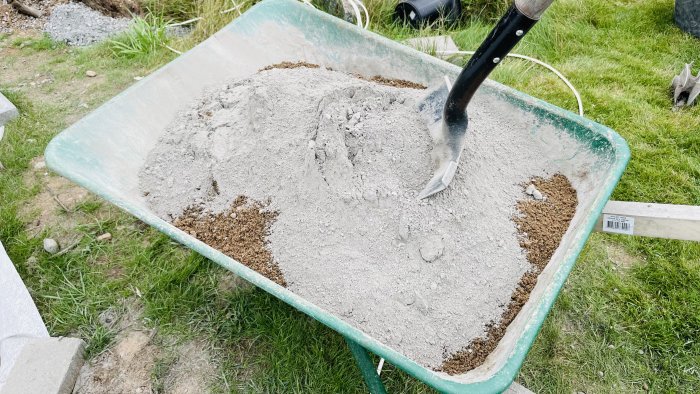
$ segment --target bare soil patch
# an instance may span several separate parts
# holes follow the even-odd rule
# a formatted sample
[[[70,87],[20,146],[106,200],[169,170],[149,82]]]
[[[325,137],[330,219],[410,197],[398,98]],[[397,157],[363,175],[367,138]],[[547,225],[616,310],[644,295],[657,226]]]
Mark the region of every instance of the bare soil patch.
[[[229,210],[216,214],[205,212],[201,207],[193,206],[185,210],[182,216],[178,217],[173,223],[177,227],[272,280],[282,286],[286,286],[284,275],[274,261],[270,252],[266,247],[267,243],[266,239],[271,225],[277,216],[276,212],[266,211],[263,203],[249,200],[243,196],[238,196]]]
[[[141,8],[138,1],[134,0],[82,0],[83,3],[92,8],[112,17],[131,17],[131,15],[135,15],[141,13]]]
[[[180,346],[177,351],[177,360],[170,368],[164,382],[164,391],[168,393],[175,394],[205,393],[208,392],[217,376],[217,370],[216,365],[211,362],[212,357],[210,353],[207,349],[207,343],[195,340],[186,343]]]
[[[508,326],[515,318],[527,301],[532,290],[535,286],[539,275],[554,254],[575,213],[578,201],[576,192],[567,178],[559,173],[549,178],[535,178],[532,182],[547,199],[539,201],[528,198],[518,202],[517,207],[519,215],[512,219],[517,225],[521,247],[527,251],[527,257],[533,268],[524,274],[512,296],[510,302],[498,322],[491,322],[487,327],[486,335],[473,341],[465,348],[448,356],[439,369],[452,375],[464,373],[481,365],[503,337]],[[525,183],[523,190],[529,185]]]
[[[137,301],[126,301],[120,311],[106,310],[100,317],[101,323],[109,329],[113,329],[118,331],[113,347],[105,351],[91,360],[82,367],[74,390],[76,394],[129,393],[153,393],[152,372],[158,358],[162,352],[160,347],[156,346],[152,341],[157,332],[145,328],[142,320],[143,308]]]
[[[27,223],[27,229],[31,235],[36,235],[47,229],[51,229],[51,237],[56,238],[62,248],[76,240],[75,228],[79,223],[79,215],[75,211],[77,206],[88,198],[89,192],[64,178],[50,173],[46,167],[42,156],[33,159],[30,163],[31,170],[26,173],[24,179],[27,188],[39,187],[40,192],[20,208],[20,214]]]

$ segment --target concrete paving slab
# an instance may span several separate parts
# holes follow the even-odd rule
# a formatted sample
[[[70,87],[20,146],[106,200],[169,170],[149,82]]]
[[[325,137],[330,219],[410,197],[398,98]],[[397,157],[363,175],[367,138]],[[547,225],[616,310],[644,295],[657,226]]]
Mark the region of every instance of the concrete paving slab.
[[[0,94],[0,127],[6,123],[10,120],[18,116],[19,114],[17,109],[4,95]]]
[[[34,338],[48,338],[49,334],[39,313],[29,293],[12,263],[0,241],[0,392],[13,364],[26,344]]]
[[[455,55],[453,54],[443,54],[444,51],[453,52],[458,51],[459,49],[450,36],[444,35],[439,36],[433,36],[412,38],[404,41],[405,44],[418,50],[424,52],[431,54],[435,54],[436,57],[446,59]]]
[[[17,108],[4,96],[0,93],[0,140],[2,140],[4,133],[4,127],[5,123],[19,115]]]
[[[72,392],[84,361],[83,357],[84,343],[81,339],[60,337],[61,338],[48,338],[36,339],[25,345],[20,355],[11,371],[6,383],[0,391],[1,394],[68,394]]]
[[[16,107],[4,96],[0,93],[0,140],[2,140],[2,137],[5,133],[5,123],[9,122],[11,119],[15,118],[20,114]]]

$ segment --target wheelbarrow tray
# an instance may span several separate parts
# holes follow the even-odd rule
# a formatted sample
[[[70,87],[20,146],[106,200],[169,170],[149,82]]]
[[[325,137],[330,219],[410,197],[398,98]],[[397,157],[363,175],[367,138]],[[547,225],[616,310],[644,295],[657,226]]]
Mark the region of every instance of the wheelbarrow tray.
[[[581,142],[597,159],[594,181],[587,190],[579,191],[579,209],[557,251],[541,275],[530,297],[494,351],[480,367],[461,375],[452,376],[426,368],[373,338],[349,323],[295,294],[161,219],[147,205],[138,187],[138,173],[148,154],[177,113],[185,109],[207,88],[249,76],[265,66],[283,61],[303,61],[325,65],[340,71],[410,80],[428,85],[449,76],[453,78],[461,71],[458,67],[367,31],[298,2],[287,0],[267,0],[256,5],[212,37],[127,89],[55,137],[46,149],[45,159],[51,169],[109,201],[176,240],[340,333],[349,341],[374,353],[432,387],[444,392],[500,392],[512,382],[614,187],[622,173],[630,155],[625,141],[613,131],[601,125],[492,81],[487,81],[476,95],[495,95],[524,113],[532,113]]]

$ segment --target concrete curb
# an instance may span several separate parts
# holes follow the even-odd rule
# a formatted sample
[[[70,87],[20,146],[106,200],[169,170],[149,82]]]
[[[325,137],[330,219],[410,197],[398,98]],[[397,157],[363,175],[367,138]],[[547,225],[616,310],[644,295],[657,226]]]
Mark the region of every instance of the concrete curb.
[[[49,338],[35,339],[25,345],[15,363],[5,384],[2,389],[2,394],[68,394],[72,392],[84,361],[83,357],[84,343],[81,339],[61,337],[57,338]]]
[[[0,127],[6,123],[10,120],[20,115],[17,109],[4,95],[0,94]]]
[[[27,289],[0,241],[0,392],[16,360],[26,344],[37,338],[48,338],[49,334],[39,313]]]
[[[10,120],[20,115],[17,109],[4,95],[0,94],[0,139],[1,141],[4,133],[4,124]]]

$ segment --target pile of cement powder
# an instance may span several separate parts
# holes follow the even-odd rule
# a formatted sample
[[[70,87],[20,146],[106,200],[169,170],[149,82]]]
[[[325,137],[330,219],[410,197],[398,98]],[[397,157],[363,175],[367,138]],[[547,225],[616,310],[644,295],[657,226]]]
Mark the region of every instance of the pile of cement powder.
[[[422,202],[415,197],[432,175],[431,142],[427,126],[415,106],[427,91],[379,85],[325,68],[269,69],[209,92],[171,124],[142,167],[139,184],[150,207],[165,220],[174,220],[190,205],[201,205],[213,212],[225,211],[239,194],[270,203],[268,209],[280,212],[271,229],[268,246],[291,291],[337,315],[387,345],[426,366],[439,367],[443,359],[485,333],[485,324],[498,320],[523,274],[530,268],[511,220],[518,200],[526,197],[521,184],[534,176],[572,173],[584,154],[576,154],[578,143],[533,117],[524,115],[499,99],[477,94],[469,109],[469,132],[462,162],[449,189]]]

